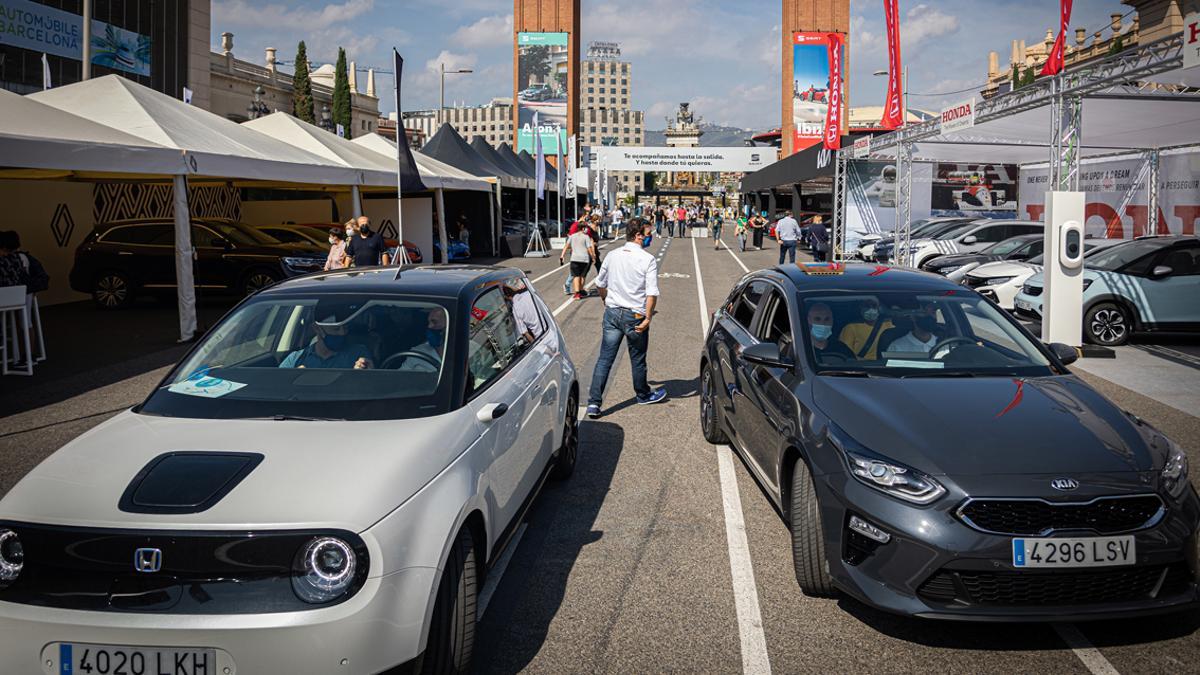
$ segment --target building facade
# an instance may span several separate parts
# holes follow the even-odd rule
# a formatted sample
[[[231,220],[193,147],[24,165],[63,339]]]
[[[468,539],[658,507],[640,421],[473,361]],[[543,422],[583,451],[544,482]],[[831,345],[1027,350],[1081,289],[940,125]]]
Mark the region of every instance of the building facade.
[[[176,98],[181,98],[185,87],[192,91],[193,104],[206,106],[209,100],[208,61],[211,17],[209,0],[179,0],[172,2],[157,0],[110,0],[93,3],[92,30],[93,44],[100,43],[90,51],[91,77],[117,74]],[[24,94],[42,90],[45,85],[42,58],[46,56],[51,86],[61,86],[83,80],[83,41],[82,0],[5,0],[5,16],[0,19],[0,88]]]
[[[429,110],[408,111],[403,113],[403,126],[407,129],[415,130],[425,138],[431,138],[436,133],[443,123],[447,123],[469,143],[476,137],[481,137],[490,145],[496,147],[505,142],[511,142],[514,135],[512,101],[507,98],[496,98],[487,104],[479,106],[445,108],[439,112],[435,109]]]
[[[234,56],[234,36],[230,33],[222,33],[221,52],[212,52],[209,56],[211,97],[207,107],[209,111],[240,123],[257,115],[276,111],[293,112],[293,73],[278,70],[277,48],[266,47],[263,65],[239,59]],[[347,136],[354,137],[376,132],[379,119],[379,100],[376,95],[375,72],[369,69],[365,71],[365,91],[359,91],[360,78],[356,63],[351,61],[348,65],[351,94],[351,128]],[[310,75],[317,125],[328,125],[331,114],[335,69],[332,64],[324,64],[312,70]]]
[[[579,144],[584,147],[605,145],[618,146],[640,146],[645,144],[645,127],[644,112],[632,110],[632,63],[622,60],[619,44],[611,42],[591,42],[588,48],[587,57],[581,64],[580,89]],[[616,179],[619,198],[631,195],[644,188],[644,176],[641,172],[615,171],[611,175]]]

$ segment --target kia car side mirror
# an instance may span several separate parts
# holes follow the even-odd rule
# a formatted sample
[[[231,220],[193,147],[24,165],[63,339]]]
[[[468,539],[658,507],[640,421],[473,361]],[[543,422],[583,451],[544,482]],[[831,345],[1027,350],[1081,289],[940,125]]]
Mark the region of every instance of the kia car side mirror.
[[[768,342],[764,342],[747,347],[742,351],[741,356],[746,362],[773,368],[791,369],[794,364],[791,359],[781,355],[778,344]]]
[[[1074,347],[1063,343],[1050,343],[1048,346],[1065,366],[1077,361],[1079,354],[1078,350]]]

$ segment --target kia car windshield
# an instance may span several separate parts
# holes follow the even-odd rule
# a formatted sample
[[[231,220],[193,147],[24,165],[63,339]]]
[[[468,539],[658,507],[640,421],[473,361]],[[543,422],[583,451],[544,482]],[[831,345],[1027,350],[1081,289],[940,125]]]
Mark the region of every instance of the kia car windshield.
[[[345,295],[286,297],[274,295],[245,303],[222,321],[145,402],[138,412],[176,417],[217,418],[391,419],[421,417],[447,412],[449,397],[447,348],[451,314],[445,306],[423,300],[392,297]]]
[[[895,377],[1034,376],[1051,374],[1049,357],[1005,313],[977,294],[963,291],[934,294],[900,291],[883,291],[867,294],[807,294],[802,297],[800,317],[809,359],[820,374]]]

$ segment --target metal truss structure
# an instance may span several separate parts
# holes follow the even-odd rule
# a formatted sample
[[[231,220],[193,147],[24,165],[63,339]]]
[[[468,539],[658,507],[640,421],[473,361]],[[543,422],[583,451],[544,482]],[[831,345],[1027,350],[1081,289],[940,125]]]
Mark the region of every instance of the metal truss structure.
[[[1087,63],[977,104],[975,115],[977,125],[1050,105],[1052,122],[1049,147],[1050,185],[1057,190],[1074,190],[1078,188],[1081,155],[1082,99],[1165,100],[1200,101],[1193,89],[1148,81],[1152,76],[1178,69],[1182,66],[1184,40],[1181,34],[1130,49],[1098,61]],[[907,263],[911,232],[911,176],[914,144],[922,142],[936,144],[941,132],[940,119],[908,124],[893,132],[871,138],[870,154],[894,155],[897,169],[897,224],[895,234],[895,254],[902,265]],[[837,152],[838,167],[834,187],[834,229],[840,255],[846,243],[846,202],[849,147]],[[1150,209],[1149,232],[1157,232],[1158,148],[1143,149],[1151,154],[1149,186]],[[979,138],[979,145],[1024,145],[1044,148],[1047,144]],[[955,143],[972,143],[971,138],[956,136]],[[1116,154],[1136,154],[1138,149],[1132,148]]]

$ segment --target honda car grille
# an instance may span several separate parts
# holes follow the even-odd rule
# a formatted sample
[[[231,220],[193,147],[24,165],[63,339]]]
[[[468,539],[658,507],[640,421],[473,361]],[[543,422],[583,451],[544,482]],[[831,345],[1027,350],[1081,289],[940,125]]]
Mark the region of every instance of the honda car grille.
[[[1084,502],[1050,502],[1038,499],[972,499],[959,508],[958,515],[968,525],[983,532],[1020,536],[1048,534],[1057,531],[1083,530],[1104,534],[1127,532],[1151,526],[1160,518],[1164,508],[1161,499],[1156,495],[1134,495],[1130,496],[1104,497]]]
[[[1036,297],[1041,295],[1044,289],[1040,286],[1034,286],[1027,284],[1022,286],[1022,292],[1026,295],[1032,296]]]

